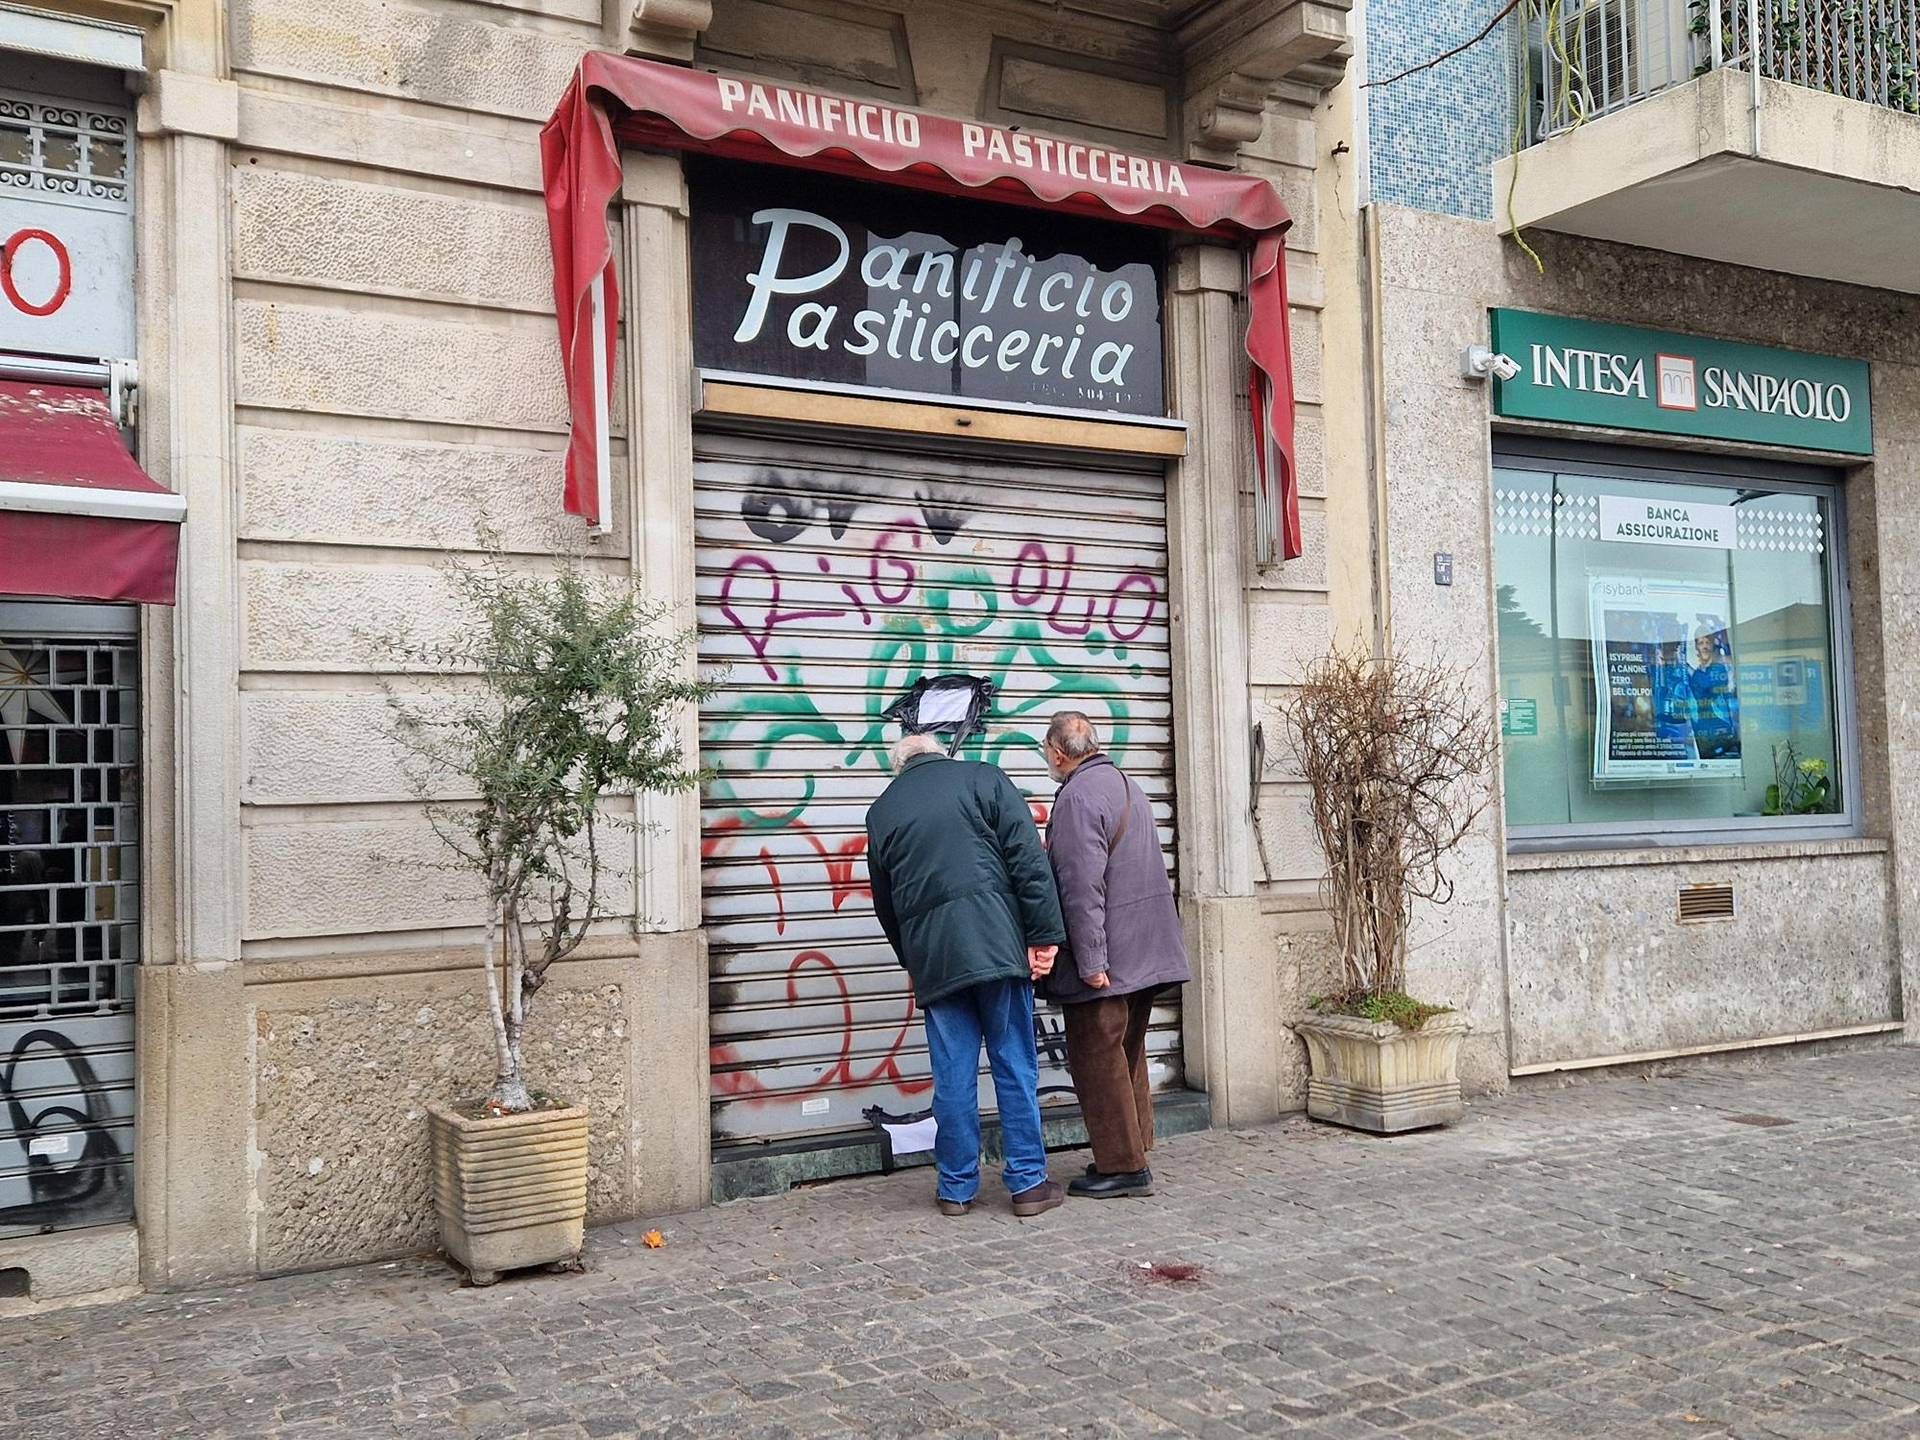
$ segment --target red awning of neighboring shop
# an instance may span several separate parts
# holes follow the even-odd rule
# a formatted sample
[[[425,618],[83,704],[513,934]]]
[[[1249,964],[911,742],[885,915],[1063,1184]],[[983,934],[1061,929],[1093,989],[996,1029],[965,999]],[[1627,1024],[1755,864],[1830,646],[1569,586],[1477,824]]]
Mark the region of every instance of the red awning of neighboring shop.
[[[563,363],[573,415],[566,465],[566,509],[598,525],[609,494],[607,440],[618,294],[606,210],[621,185],[618,143],[686,149],[1142,224],[1248,244],[1250,320],[1247,340],[1259,493],[1276,551],[1288,559],[1301,553],[1301,537],[1293,459],[1293,391],[1283,236],[1292,221],[1271,183],[1258,177],[1119,152],[1105,145],[1046,137],[752,78],[710,73],[631,57],[588,54],[540,138]]]
[[[0,381],[0,594],[171,604],[175,601],[178,540],[185,502],[149,477],[125,449],[104,391],[15,381]]]

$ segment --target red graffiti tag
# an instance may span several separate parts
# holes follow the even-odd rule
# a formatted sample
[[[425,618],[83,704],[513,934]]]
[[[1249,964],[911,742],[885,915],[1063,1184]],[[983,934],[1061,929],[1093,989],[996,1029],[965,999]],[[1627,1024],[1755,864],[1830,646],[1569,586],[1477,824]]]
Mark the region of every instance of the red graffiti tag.
[[[906,1011],[900,1026],[886,1050],[867,1074],[854,1074],[851,1055],[854,1040],[855,1020],[850,990],[836,963],[825,952],[813,950],[799,953],[788,969],[787,1002],[795,1005],[800,999],[796,978],[801,969],[809,966],[825,970],[836,985],[841,1001],[843,1027],[839,1055],[835,1063],[818,1079],[798,1093],[802,1096],[831,1088],[854,1088],[883,1081],[891,1082],[905,1095],[920,1094],[931,1088],[931,1080],[907,1080],[902,1077],[897,1061],[910,1031],[916,1010],[913,994],[908,994]]]

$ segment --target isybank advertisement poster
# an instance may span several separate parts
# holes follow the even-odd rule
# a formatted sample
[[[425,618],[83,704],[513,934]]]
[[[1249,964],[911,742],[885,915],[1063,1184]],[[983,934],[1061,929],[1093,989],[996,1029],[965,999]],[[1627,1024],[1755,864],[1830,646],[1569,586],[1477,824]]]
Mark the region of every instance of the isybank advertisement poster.
[[[1594,574],[1589,581],[1591,638],[1597,699],[1593,777],[1598,782],[1690,777],[1738,778],[1742,772],[1737,668],[1731,640],[1731,596],[1725,583]]]

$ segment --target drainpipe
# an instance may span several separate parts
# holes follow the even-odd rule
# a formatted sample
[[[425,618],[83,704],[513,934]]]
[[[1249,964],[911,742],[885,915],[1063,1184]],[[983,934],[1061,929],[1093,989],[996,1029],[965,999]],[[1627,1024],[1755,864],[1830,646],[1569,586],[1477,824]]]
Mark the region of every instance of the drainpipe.
[[[1762,102],[1761,69],[1760,0],[1748,0],[1748,14],[1751,144],[1751,153],[1756,162],[1761,156],[1761,106]]]
[[[1391,644],[1390,565],[1386,484],[1386,431],[1383,338],[1384,323],[1378,217],[1378,207],[1370,204],[1359,212],[1359,276],[1362,292],[1360,308],[1363,352],[1364,453],[1367,476],[1372,592],[1372,647],[1374,658],[1383,659]]]

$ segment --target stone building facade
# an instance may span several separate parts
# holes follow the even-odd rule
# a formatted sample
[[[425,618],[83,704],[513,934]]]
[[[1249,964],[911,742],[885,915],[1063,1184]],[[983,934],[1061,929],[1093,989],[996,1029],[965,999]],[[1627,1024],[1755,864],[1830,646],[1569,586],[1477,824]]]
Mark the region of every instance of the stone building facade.
[[[1412,985],[1469,1006],[1491,1071],[1514,1077],[1807,1043],[1874,1044],[1916,1039],[1909,804],[1906,602],[1920,269],[1877,242],[1880,205],[1917,219],[1903,164],[1920,135],[1907,101],[1750,65],[1737,35],[1688,31],[1680,7],[1598,7],[1614,81],[1601,85],[1600,30],[1587,35],[1589,114],[1575,115],[1541,58],[1541,7],[1439,66],[1417,67],[1468,42],[1486,18],[1458,4],[1426,7],[1418,20],[1379,4],[1363,19],[1369,91],[1358,267],[1374,376],[1371,435],[1382,634],[1406,651],[1467,666],[1504,720],[1501,790],[1463,858],[1455,904],[1422,916]],[[1824,415],[1791,432],[1770,430],[1752,395],[1722,394],[1706,356],[1785,376],[1849,374],[1850,433]],[[1631,739],[1630,678],[1674,669],[1662,638],[1628,636],[1598,598],[1618,579],[1638,588],[1629,612],[1660,611],[1697,684],[1691,722],[1657,720]],[[1541,396],[1568,336],[1600,337],[1593,350],[1683,372],[1682,388],[1636,412],[1637,392]],[[1714,540],[1632,543],[1604,515],[1625,502],[1727,506],[1734,523]],[[1476,346],[1484,363],[1516,325],[1536,343],[1514,350],[1515,377],[1462,372]],[[1737,718],[1730,740],[1705,740],[1712,707]],[[1818,223],[1787,219],[1811,201]],[[1692,655],[1718,646],[1717,671]]]
[[[1138,722],[1194,944],[1197,980],[1164,1024],[1168,1087],[1204,1096],[1214,1124],[1267,1120],[1304,1103],[1303,1061],[1283,1022],[1302,1007],[1322,951],[1300,792],[1282,765],[1269,705],[1301,656],[1371,628],[1362,469],[1326,437],[1357,422],[1357,376],[1328,377],[1326,245],[1352,172],[1347,6],[1276,0],[841,4],[834,0],[507,0],[313,7],[284,0],[35,0],[37,52],[0,49],[8,74],[57,95],[81,71],[137,108],[134,294],[140,463],[185,503],[176,607],[142,606],[138,620],[140,927],[130,979],[136,1066],[110,1085],[130,1108],[113,1133],[131,1156],[130,1212],[105,1225],[24,1224],[0,1242],[0,1263],[27,1268],[36,1300],[116,1285],[182,1286],[416,1251],[432,1243],[423,1106],[482,1088],[490,1061],[474,974],[481,917],[471,887],[429,867],[435,841],[385,733],[384,680],[369,638],[409,621],[429,635],[461,624],[439,564],[494,531],[515,564],[538,569],[571,552],[721,632],[698,510],[728,449],[785,437],[889,464],[896,423],[754,424],[751,387],[695,376],[689,158],[629,149],[613,225],[623,288],[612,412],[613,503],[607,533],[592,537],[558,503],[568,415],[557,337],[537,134],[587,51],[623,52],[1271,178],[1295,219],[1287,241],[1304,554],[1264,570],[1254,561],[1241,254],[1225,243],[1151,237],[1164,339],[1165,421],[1133,431],[1139,452],[1090,471],[1084,429],[1008,431],[993,452],[942,451],[959,477],[1006,467],[1008,493],[1031,496],[1049,464],[1145,495],[1136,584],[1160,609],[1126,628],[1163,708]],[[555,974],[534,1013],[529,1070],[592,1107],[592,1218],[669,1212],[707,1202],[729,1158],[740,1189],[864,1161],[804,1159],[835,1140],[752,1122],[733,1072],[777,1089],[788,1039],[812,1072],[795,1093],[826,1097],[838,1073],[898,1109],[914,1105],[912,1014],[861,1007],[798,961],[739,981],[710,940],[728,897],[713,871],[712,813],[693,797],[641,807],[653,829],[616,877],[601,932]],[[730,1062],[713,1030],[721,992],[758,1021],[770,1060]],[[1043,702],[1081,699],[1025,660],[1027,748]],[[78,26],[101,20],[135,48],[106,65]],[[807,771],[810,789],[878,761],[872,753]],[[804,1158],[748,1174],[741,1144]],[[1254,775],[1253,726],[1265,720],[1267,768]],[[717,1113],[749,1115],[716,1151]]]
[[[878,708],[916,674],[956,668],[992,677],[1002,701],[986,742],[1044,815],[1051,793],[1033,746],[1050,708],[1091,708],[1153,798],[1195,956],[1195,981],[1156,1017],[1153,1070],[1169,1124],[1255,1124],[1305,1105],[1305,1052],[1289,1027],[1332,980],[1318,857],[1277,709],[1309,660],[1343,644],[1465,665],[1508,736],[1498,795],[1460,854],[1453,902],[1418,912],[1410,987],[1469,1016],[1462,1080],[1482,1093],[1532,1073],[1798,1042],[1911,1040],[1915,992],[1906,512],[1920,434],[1919,285],[1858,226],[1792,241],[1825,175],[1873,214],[1910,196],[1911,116],[1709,66],[1505,157],[1507,116],[1535,103],[1503,37],[1371,90],[1472,35],[1478,11],[1299,0],[429,0],[313,6],[286,0],[36,0],[0,13],[0,96],[26,94],[50,135],[79,113],[131,116],[127,355],[60,348],[0,309],[0,386],[55,360],[136,361],[133,454],[183,507],[176,605],[62,607],[46,597],[0,599],[0,651],[61,706],[56,671],[111,691],[134,751],[97,765],[137,833],[68,844],[74,937],[113,934],[83,1003],[41,997],[14,952],[6,1084],[40,1091],[0,1147],[0,1266],[27,1269],[34,1300],[134,1284],[174,1287],[414,1252],[432,1245],[424,1107],[483,1089],[491,1057],[476,988],[481,915],[472,889],[433,867],[435,839],[388,735],[386,690],[424,682],[383,668],[373,636],[455,634],[463,621],[441,566],[495,536],[514,566],[629,576],[698,631],[721,695],[683,730],[719,774],[703,794],[645,802],[594,939],[558,969],[534,1010],[528,1072],[592,1110],[591,1218],[663,1213],[877,1163],[862,1111],[924,1105],[925,1061],[911,1003],[866,914],[857,811],[883,779]],[[589,51],[625,54],[805,93],[1270,180],[1284,205],[1301,554],[1260,564],[1247,387],[1247,260],[1232,240],[833,182],[687,147],[627,143],[611,222],[617,276],[605,529],[595,534],[560,505],[568,427],[538,135]],[[919,256],[949,246],[1151,278],[1155,388],[1104,409],[1070,393],[928,395],[903,352],[851,379],[713,359],[752,326],[712,323],[770,209],[813,209]],[[1872,442],[1864,452],[1528,416],[1462,359],[1495,348],[1501,324],[1588,323],[1866,367]],[[1718,630],[1690,612],[1685,642],[1717,649],[1689,737],[1599,743],[1592,577],[1726,599]],[[1684,505],[1765,510],[1765,559],[1698,545],[1679,557],[1572,532],[1556,510],[1669,494]],[[72,715],[0,713],[0,785],[36,784]],[[1783,739],[1826,764],[1832,802],[1771,816],[1764,786]],[[36,305],[58,284],[33,249],[8,270]],[[1780,227],[1736,223],[1755,195],[1779,201]],[[55,1131],[109,1162],[97,1187]],[[1739,743],[1704,738],[1740,694]],[[1668,784],[1706,760],[1715,799]],[[1694,207],[1661,232],[1660,185]],[[907,284],[881,266],[847,302]],[[51,909],[0,938],[60,928]],[[1752,604],[1791,579],[1794,603]]]

